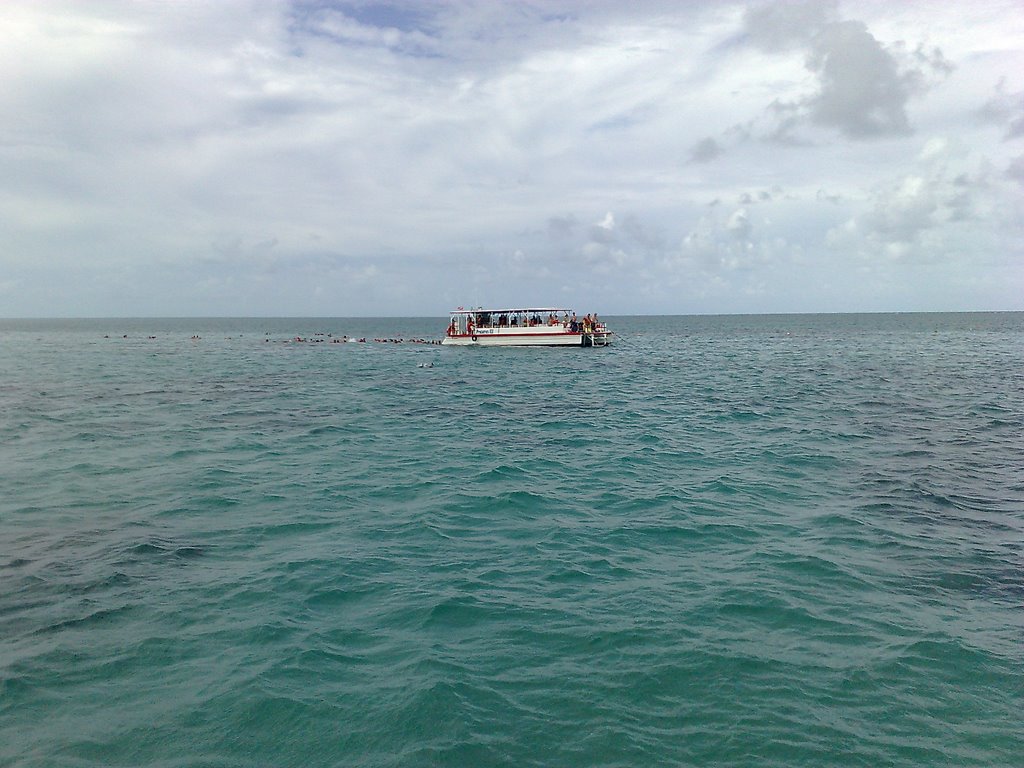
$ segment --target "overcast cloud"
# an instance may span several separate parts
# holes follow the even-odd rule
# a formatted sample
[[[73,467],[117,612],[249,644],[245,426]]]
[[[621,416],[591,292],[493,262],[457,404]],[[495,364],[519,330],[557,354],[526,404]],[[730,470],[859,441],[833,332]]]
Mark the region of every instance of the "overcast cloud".
[[[1024,17],[1019,2],[578,2],[288,2],[221,0],[217,2],[7,1],[0,10],[0,316],[303,315],[443,315],[455,305],[558,304],[610,314],[1024,309]]]

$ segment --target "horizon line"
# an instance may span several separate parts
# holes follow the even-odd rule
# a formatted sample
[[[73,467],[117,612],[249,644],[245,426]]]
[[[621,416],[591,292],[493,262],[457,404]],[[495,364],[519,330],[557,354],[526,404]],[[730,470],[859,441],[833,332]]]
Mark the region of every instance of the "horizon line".
[[[215,319],[229,320],[346,319],[415,319],[442,318],[454,310],[449,310],[441,315],[303,315],[107,315],[0,316],[0,321],[51,320],[186,320]],[[1023,313],[1024,309],[984,309],[924,310],[804,311],[726,312],[660,313],[608,313],[606,317],[729,317],[839,315],[962,314],[990,314]]]

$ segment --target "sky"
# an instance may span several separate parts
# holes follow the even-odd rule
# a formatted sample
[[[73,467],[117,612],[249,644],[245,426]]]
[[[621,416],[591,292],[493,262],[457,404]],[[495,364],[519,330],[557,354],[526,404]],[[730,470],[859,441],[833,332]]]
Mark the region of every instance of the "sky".
[[[684,0],[334,2],[330,0],[114,1],[5,0],[0,6],[0,317],[253,316],[443,316],[456,306],[562,306],[605,314],[1024,310],[1024,8],[1019,0],[693,2]]]

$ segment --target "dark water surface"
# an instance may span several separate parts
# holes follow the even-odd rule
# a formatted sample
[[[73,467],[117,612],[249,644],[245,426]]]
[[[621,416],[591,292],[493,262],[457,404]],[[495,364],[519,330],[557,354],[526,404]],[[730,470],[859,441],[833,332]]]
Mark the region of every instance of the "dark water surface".
[[[337,335],[437,339],[447,319],[0,321],[0,766],[805,766],[1021,765],[1024,743],[1024,314],[981,314],[611,318],[622,338],[608,349],[452,349],[422,344],[334,344]],[[284,343],[297,334],[321,342]]]

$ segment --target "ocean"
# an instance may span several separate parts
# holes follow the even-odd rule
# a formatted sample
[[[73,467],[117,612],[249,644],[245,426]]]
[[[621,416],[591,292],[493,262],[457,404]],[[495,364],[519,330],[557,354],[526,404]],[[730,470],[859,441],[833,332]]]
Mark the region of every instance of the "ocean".
[[[439,339],[448,318],[0,320],[0,766],[561,766],[1021,766],[1024,753],[1024,313],[609,317],[616,344],[600,349],[465,349],[409,341]],[[345,334],[367,343],[334,343]]]

